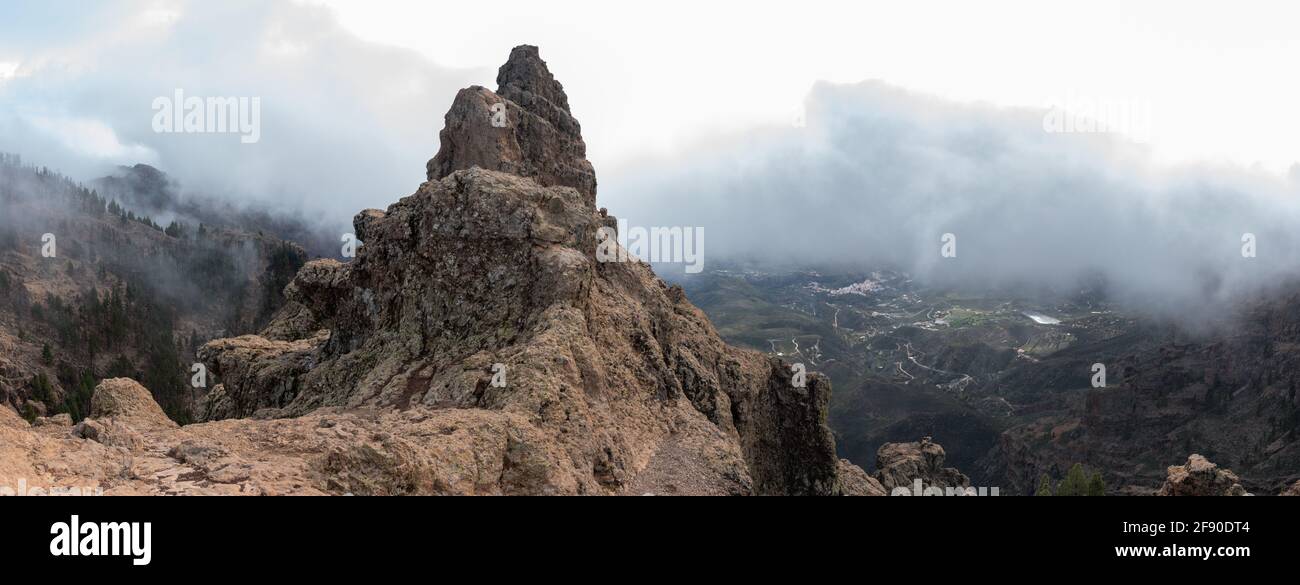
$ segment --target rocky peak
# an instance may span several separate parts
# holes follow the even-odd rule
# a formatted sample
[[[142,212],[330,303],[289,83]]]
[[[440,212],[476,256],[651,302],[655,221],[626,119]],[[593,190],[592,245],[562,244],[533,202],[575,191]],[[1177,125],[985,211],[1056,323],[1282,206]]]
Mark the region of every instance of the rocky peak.
[[[427,179],[432,181],[444,178],[456,171],[477,167],[529,178],[546,187],[557,186],[571,187],[579,192],[586,207],[594,209],[596,194],[596,178],[591,164],[587,159],[580,125],[570,112],[567,96],[540,57],[537,47],[525,45],[514,48],[506,64],[499,69],[497,93],[477,85],[459,91],[445,118],[445,126],[440,135],[440,149],[427,166]]]
[[[507,62],[499,68],[497,79],[497,94],[505,98],[520,104],[540,105],[537,99],[542,99],[566,113],[570,112],[567,96],[562,86],[550,72],[545,62],[541,59],[538,47],[530,45],[520,45],[513,49]],[[532,111],[541,114],[540,109],[528,108]]]
[[[815,373],[796,388],[787,363],[725,345],[703,313],[639,262],[597,262],[596,231],[608,218],[595,209],[595,177],[566,97],[534,47],[523,46],[501,67],[499,94],[477,86],[461,90],[447,115],[439,152],[429,163],[429,181],[384,211],[366,210],[355,217],[356,234],[364,243],[350,264],[319,260],[303,267],[285,294],[326,333],[296,340],[283,338],[287,331],[315,331],[309,322],[255,336],[210,342],[199,354],[223,383],[211,392],[203,409],[205,419],[303,417],[328,406],[404,412],[458,431],[447,439],[514,471],[484,473],[469,489],[476,493],[659,494],[825,494],[882,492],[861,470],[835,456],[835,442],[826,422],[830,384]],[[415,493],[461,493],[462,479],[435,472],[408,490]]]

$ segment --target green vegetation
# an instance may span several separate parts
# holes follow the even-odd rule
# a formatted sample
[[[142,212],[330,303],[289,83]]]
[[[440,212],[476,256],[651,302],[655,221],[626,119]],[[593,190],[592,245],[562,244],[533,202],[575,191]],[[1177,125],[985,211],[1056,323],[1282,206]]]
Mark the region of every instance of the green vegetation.
[[[268,266],[262,277],[264,284],[263,289],[264,297],[260,303],[260,309],[258,317],[259,322],[269,321],[273,314],[281,308],[285,302],[283,291],[305,263],[304,257],[295,247],[286,242],[282,242],[271,252],[268,262]]]
[[[116,354],[104,377],[132,377],[150,389],[166,413],[180,423],[189,422],[188,395],[185,383],[187,377],[175,331],[175,310],[159,299],[156,292],[144,285],[129,284],[114,288],[105,296],[90,288],[69,304],[58,297],[50,297],[42,311],[33,310],[33,315],[53,329],[61,346],[73,357],[84,363],[95,363],[98,356]],[[54,404],[54,397],[48,392],[38,398],[47,404],[78,418],[88,410],[90,395],[97,380],[92,371],[81,372],[69,368],[61,368],[60,381],[64,387],[76,389],[65,397],[61,404]],[[128,354],[139,360],[138,369]],[[54,360],[50,351],[50,364]]]
[[[192,394],[189,384],[189,363],[201,337],[190,327],[177,332],[180,321],[198,315],[205,329],[221,329],[233,336],[260,329],[285,302],[282,292],[307,259],[295,244],[254,241],[203,223],[185,224],[180,218],[163,227],[148,216],[125,206],[135,199],[107,197],[49,169],[24,165],[18,156],[0,153],[0,205],[20,200],[53,213],[51,230],[60,233],[59,268],[84,290],[73,294],[28,294],[21,272],[0,271],[0,307],[14,314],[19,340],[37,345],[46,374],[32,378],[32,398],[45,404],[47,413],[67,412],[78,420],[87,413],[94,386],[105,377],[131,377],[148,387],[163,410],[177,422],[188,422]],[[0,226],[0,251],[12,249],[30,255],[35,237],[22,224]],[[139,229],[116,226],[133,222],[149,227],[186,244],[158,246],[155,237],[141,238]],[[248,270],[262,259],[267,268],[259,274]]]
[[[977,326],[994,320],[995,315],[970,309],[962,308],[954,308],[948,314],[945,319],[950,326],[956,328]]]
[[[1052,496],[1052,483],[1050,477],[1046,474],[1041,474],[1038,487],[1034,495],[1037,496]]]
[[[1068,471],[1065,478],[1053,487],[1050,477],[1046,474],[1041,475],[1039,485],[1035,496],[1106,496],[1106,486],[1100,471],[1093,471],[1090,475],[1082,464],[1076,463]]]
[[[91,400],[96,382],[92,372],[84,371],[81,375],[80,380],[75,393],[70,393],[65,399],[64,411],[68,413],[75,422],[79,422],[89,413]]]

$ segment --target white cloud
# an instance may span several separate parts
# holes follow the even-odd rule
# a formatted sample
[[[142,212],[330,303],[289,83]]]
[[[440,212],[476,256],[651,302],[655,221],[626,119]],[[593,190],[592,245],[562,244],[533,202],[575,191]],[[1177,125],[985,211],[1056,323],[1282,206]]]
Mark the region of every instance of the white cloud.
[[[135,144],[123,144],[111,127],[98,120],[83,118],[52,117],[37,115],[26,119],[31,125],[59,143],[69,150],[82,156],[109,161],[115,164],[156,163],[158,154],[146,146]]]
[[[1045,285],[1072,292],[1083,278],[1103,275],[1118,297],[1171,311],[1202,303],[1232,300],[1300,274],[1300,190],[1282,176],[1229,165],[1164,167],[1153,163],[1150,149],[1101,134],[1052,134],[1041,127],[1045,111],[959,104],[873,82],[848,85],[820,84],[810,96],[807,128],[776,127],[739,133],[686,148],[673,157],[644,161],[603,177],[603,204],[633,225],[703,226],[709,235],[709,260],[733,259],[798,266],[898,267],[929,281],[970,286],[1019,285],[1022,291]],[[956,234],[959,254],[951,260],[941,257],[941,235]],[[1241,237],[1249,232],[1258,238],[1258,257],[1243,258]]]
[[[60,35],[63,26],[77,28],[76,13],[52,12],[48,40],[23,45],[23,75],[4,84],[0,103],[0,151],[19,152],[27,159],[68,172],[103,173],[110,169],[92,162],[150,162],[179,179],[181,186],[215,195],[256,199],[295,211],[302,210],[345,228],[359,209],[384,206],[414,190],[424,179],[424,163],[436,153],[442,117],[459,88],[489,79],[489,72],[447,69],[412,51],[366,42],[340,28],[326,9],[280,1],[166,2],[122,1],[96,6],[126,24],[98,26],[88,35]],[[230,134],[155,133],[152,124],[154,98],[172,96],[178,87],[189,97],[260,97],[260,142],[246,145]]]
[[[668,153],[683,143],[758,123],[784,123],[816,80],[847,83],[873,79],[959,101],[1037,108],[1068,93],[1112,99],[1147,98],[1157,124],[1151,141],[1159,160],[1172,163],[1203,159],[1262,164],[1276,173],[1287,169],[1300,151],[1300,77],[1291,74],[1300,46],[1293,24],[1300,19],[1300,5],[1266,0],[1246,0],[1226,9],[1220,3],[1191,0],[1052,2],[1018,0],[901,2],[665,0],[649,10],[630,2],[497,0],[487,3],[413,3],[396,0],[323,0],[336,9],[344,26],[368,39],[411,47],[444,64],[494,68],[513,44],[536,43],[566,88],[585,130],[597,170],[655,152]]]

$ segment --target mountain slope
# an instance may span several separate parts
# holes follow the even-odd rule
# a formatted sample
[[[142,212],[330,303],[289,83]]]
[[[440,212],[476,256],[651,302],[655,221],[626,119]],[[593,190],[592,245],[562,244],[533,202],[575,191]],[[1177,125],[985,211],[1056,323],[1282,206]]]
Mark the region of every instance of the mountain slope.
[[[91,391],[100,378],[129,375],[147,382],[166,411],[177,420],[189,420],[192,389],[189,384],[195,349],[209,338],[258,330],[283,304],[282,288],[306,259],[301,247],[275,238],[234,229],[174,222],[164,229],[150,218],[46,169],[25,166],[16,156],[0,156],[0,349],[0,400],[30,417],[66,412],[78,419],[87,411]]]

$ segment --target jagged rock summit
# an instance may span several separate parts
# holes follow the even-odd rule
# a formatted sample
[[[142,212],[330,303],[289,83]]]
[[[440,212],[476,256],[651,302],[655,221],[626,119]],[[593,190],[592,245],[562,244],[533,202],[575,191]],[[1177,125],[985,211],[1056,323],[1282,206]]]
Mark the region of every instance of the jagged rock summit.
[[[213,341],[199,354],[223,383],[208,395],[201,413],[207,419],[300,417],[324,408],[412,412],[450,430],[418,440],[474,453],[479,463],[445,477],[435,473],[417,483],[414,493],[663,494],[811,494],[864,493],[865,473],[838,459],[826,418],[830,383],[816,374],[796,388],[788,364],[724,344],[702,312],[640,262],[597,262],[597,229],[613,222],[595,206],[596,181],[565,93],[532,46],[520,46],[499,71],[497,92],[474,86],[460,92],[447,115],[439,152],[428,164],[428,182],[386,210],[365,210],[354,219],[356,234],[363,243],[354,262],[316,261],[305,266],[285,292],[293,302],[264,335]],[[511,473],[484,473],[488,462]]]
[[[431,181],[441,179],[456,171],[476,167],[529,178],[543,186],[569,186],[580,192],[584,205],[595,208],[596,178],[591,164],[586,159],[586,147],[581,135],[581,126],[571,114],[567,96],[562,86],[550,72],[535,46],[523,45],[514,48],[508,60],[499,70],[497,78],[498,89],[495,93],[479,86],[472,86],[459,92],[445,118],[445,126],[440,135],[441,149],[427,165],[427,178]]]

